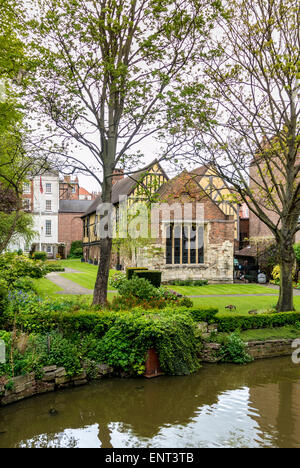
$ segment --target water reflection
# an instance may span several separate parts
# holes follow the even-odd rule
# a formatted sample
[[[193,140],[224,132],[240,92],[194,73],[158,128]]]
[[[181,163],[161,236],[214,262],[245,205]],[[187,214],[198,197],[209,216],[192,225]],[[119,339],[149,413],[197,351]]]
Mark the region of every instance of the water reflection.
[[[300,447],[300,367],[293,365],[289,357],[255,362],[247,366],[219,365],[205,365],[197,375],[177,378],[162,377],[148,381],[141,379],[117,379],[107,380],[84,387],[40,396],[0,409],[0,447],[165,447],[169,448],[194,447]],[[55,408],[56,414],[49,414],[49,408]]]

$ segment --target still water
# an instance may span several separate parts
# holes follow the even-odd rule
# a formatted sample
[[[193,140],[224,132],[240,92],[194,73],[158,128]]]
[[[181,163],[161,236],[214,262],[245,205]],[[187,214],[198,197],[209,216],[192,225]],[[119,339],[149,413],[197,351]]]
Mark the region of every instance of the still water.
[[[196,375],[185,377],[160,377],[152,380],[138,379],[116,379],[104,380],[87,386],[35,397],[0,409],[0,447],[61,447],[126,448],[141,447],[164,448],[237,447],[300,447],[300,365],[293,365],[290,358],[278,358],[255,362],[246,366],[222,365],[205,365]],[[54,414],[50,414],[50,409],[55,409]]]

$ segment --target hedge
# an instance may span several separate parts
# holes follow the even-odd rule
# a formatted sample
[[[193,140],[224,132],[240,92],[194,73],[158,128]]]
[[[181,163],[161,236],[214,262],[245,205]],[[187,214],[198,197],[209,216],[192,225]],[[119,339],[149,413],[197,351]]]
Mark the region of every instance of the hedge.
[[[36,260],[40,260],[45,261],[47,258],[47,253],[43,251],[35,251],[32,256],[33,259]]]
[[[218,332],[231,332],[237,329],[245,330],[262,328],[266,328],[279,327],[287,325],[292,325],[299,321],[300,323],[300,312],[280,312],[282,313],[264,314],[260,314],[248,316],[227,315],[225,316],[219,315],[214,318],[215,323],[218,323]]]
[[[128,280],[132,279],[133,274],[137,271],[146,270],[148,270],[148,268],[144,267],[133,267],[131,268],[131,267],[126,269],[126,277]]]
[[[136,270],[138,271],[134,271],[134,275],[140,278],[144,278],[150,282],[151,284],[157,288],[159,288],[161,284],[161,279],[162,273],[161,271],[151,270]]]
[[[189,308],[188,311],[191,315],[194,321],[197,322],[216,322],[216,317],[215,317],[218,312],[217,308],[210,307],[212,308],[198,308],[192,309],[194,308]]]

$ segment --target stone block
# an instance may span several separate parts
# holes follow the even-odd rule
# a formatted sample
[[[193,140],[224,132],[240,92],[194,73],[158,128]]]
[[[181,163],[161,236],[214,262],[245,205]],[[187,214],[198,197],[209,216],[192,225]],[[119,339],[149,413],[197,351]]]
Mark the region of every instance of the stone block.
[[[55,380],[56,374],[54,370],[53,372],[49,372],[43,375],[42,380],[43,381],[48,382],[46,381],[51,381]]]
[[[53,366],[46,366],[43,368],[43,372],[46,373],[55,371],[57,368],[57,366],[55,365],[51,365]]]
[[[66,372],[65,368],[64,367],[60,367],[56,369],[55,374],[55,378],[65,377],[67,373]]]

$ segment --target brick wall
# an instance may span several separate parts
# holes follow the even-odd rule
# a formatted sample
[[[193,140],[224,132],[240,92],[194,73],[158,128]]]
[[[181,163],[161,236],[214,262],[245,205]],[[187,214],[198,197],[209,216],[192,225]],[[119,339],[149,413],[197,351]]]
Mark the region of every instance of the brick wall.
[[[59,213],[58,234],[58,242],[66,244],[66,256],[69,253],[72,241],[82,240],[83,228],[82,220],[81,219],[82,213]]]

